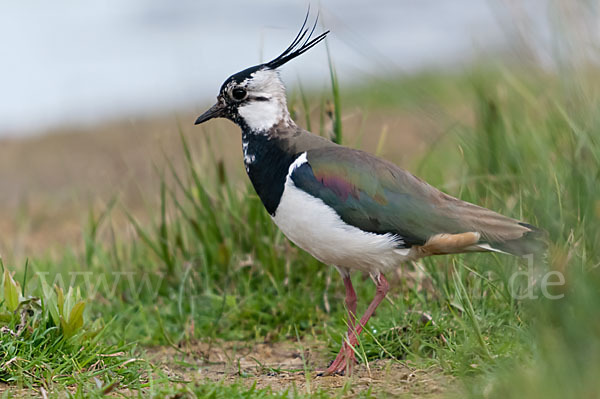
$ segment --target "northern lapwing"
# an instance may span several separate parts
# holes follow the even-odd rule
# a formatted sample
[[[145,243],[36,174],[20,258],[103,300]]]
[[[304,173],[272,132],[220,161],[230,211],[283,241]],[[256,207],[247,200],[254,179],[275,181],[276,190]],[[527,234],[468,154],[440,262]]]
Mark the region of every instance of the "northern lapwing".
[[[399,267],[402,263],[432,255],[495,251],[521,255],[537,252],[544,246],[543,232],[533,226],[447,195],[406,171],[389,162],[362,151],[344,147],[298,127],[288,113],[285,89],[277,69],[322,42],[329,30],[311,39],[316,26],[307,27],[308,14],[299,32],[289,47],[273,60],[244,70],[229,77],[223,84],[217,97],[217,103],[196,119],[196,125],[218,117],[230,119],[241,128],[245,168],[254,188],[272,219],[288,239],[324,263],[336,267],[343,279],[346,291],[345,301],[348,312],[348,334],[337,357],[323,374],[350,373],[355,360],[353,346],[357,345],[357,337],[388,292],[389,286],[383,274]],[[359,322],[355,322],[357,299],[352,285],[350,273],[356,270],[369,273],[376,285],[376,294]]]

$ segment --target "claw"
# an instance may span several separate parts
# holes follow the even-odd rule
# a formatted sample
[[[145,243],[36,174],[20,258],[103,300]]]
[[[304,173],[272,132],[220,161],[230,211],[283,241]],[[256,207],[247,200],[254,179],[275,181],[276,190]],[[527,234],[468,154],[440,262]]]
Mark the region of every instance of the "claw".
[[[319,374],[319,376],[344,375],[347,371],[349,376],[352,374],[353,367],[356,362],[357,364],[354,351],[352,347],[346,342],[344,342],[341,349],[336,358],[325,371]]]

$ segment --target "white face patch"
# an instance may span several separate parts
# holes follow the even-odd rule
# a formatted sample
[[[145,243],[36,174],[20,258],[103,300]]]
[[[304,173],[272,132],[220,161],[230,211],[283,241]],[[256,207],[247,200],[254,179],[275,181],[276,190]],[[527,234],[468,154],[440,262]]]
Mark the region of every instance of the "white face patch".
[[[264,69],[255,72],[241,84],[247,88],[249,99],[244,104],[238,107],[238,113],[251,130],[257,132],[266,131],[280,122],[290,120],[285,95],[285,89],[277,71],[268,69]],[[253,100],[253,96],[263,98],[260,100]]]

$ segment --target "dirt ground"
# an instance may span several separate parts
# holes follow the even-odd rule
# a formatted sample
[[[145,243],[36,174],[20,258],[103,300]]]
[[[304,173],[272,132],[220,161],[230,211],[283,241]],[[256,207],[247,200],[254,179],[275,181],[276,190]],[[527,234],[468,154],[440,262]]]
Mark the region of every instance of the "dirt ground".
[[[351,377],[339,375],[325,377],[319,376],[319,370],[323,370],[331,360],[324,352],[324,345],[316,342],[287,342],[265,343],[229,342],[215,342],[211,343],[199,343],[180,349],[168,347],[149,348],[147,354],[150,361],[159,366],[170,377],[190,383],[206,381],[230,383],[238,382],[249,388],[255,384],[259,388],[271,387],[274,391],[284,391],[293,387],[299,392],[313,392],[317,389],[329,390],[334,396],[343,393],[345,397],[352,397],[368,389],[378,396],[391,396],[414,395],[420,398],[432,398],[441,397],[442,392],[447,393],[452,381],[438,369],[433,368],[424,370],[413,368],[408,364],[389,360],[383,360],[357,365]]]
[[[145,357],[156,366],[175,384],[199,384],[210,382],[229,384],[237,383],[249,388],[255,385],[257,389],[268,388],[275,392],[294,390],[300,393],[309,393],[324,390],[330,393],[332,397],[352,398],[368,390],[374,397],[416,397],[424,399],[435,399],[445,397],[453,388],[451,377],[444,375],[438,368],[420,369],[412,367],[407,363],[390,360],[382,360],[356,365],[352,376],[337,375],[324,377],[319,375],[333,358],[324,354],[326,345],[316,342],[286,342],[264,343],[234,342],[214,342],[212,343],[195,343],[181,348],[165,347],[147,348]],[[40,389],[31,390],[18,388],[0,383],[0,395],[8,391],[16,397],[44,397]],[[137,392],[117,389],[107,396],[111,397],[136,396]]]

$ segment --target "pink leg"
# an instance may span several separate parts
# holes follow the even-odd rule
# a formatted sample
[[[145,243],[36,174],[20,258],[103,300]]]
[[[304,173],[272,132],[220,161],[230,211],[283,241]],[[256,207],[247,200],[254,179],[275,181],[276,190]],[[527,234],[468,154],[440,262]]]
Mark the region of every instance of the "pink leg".
[[[348,321],[349,325],[348,330],[349,335],[354,328],[355,318],[356,317],[357,299],[356,294],[351,281],[350,275],[346,275],[343,280],[346,290],[346,296],[345,301],[348,312]]]
[[[343,372],[348,370],[348,374],[351,374],[355,359],[353,347],[357,345],[359,335],[368,321],[371,317],[376,309],[383,300],[389,290],[389,285],[383,274],[378,274],[376,278],[376,293],[374,298],[356,327],[354,329],[354,316],[350,316],[350,323],[348,334],[348,342],[344,342],[339,354],[329,368],[323,374],[325,376]],[[353,309],[356,310],[356,296],[349,277],[346,284],[346,276],[344,280],[346,287],[346,304],[350,298],[354,297]],[[353,313],[350,309],[349,305],[349,312]],[[351,296],[349,290],[351,290]]]
[[[346,291],[346,297],[345,301],[348,312],[348,327],[347,336],[349,337],[353,334],[356,315],[357,299],[355,291],[352,284],[350,275],[346,274],[343,278]],[[345,363],[346,358],[351,358],[351,363],[355,363],[355,354],[351,347],[349,347],[347,342],[343,341],[340,351],[335,359],[326,371],[321,375],[329,375],[333,373],[332,370],[337,370],[343,362]]]

